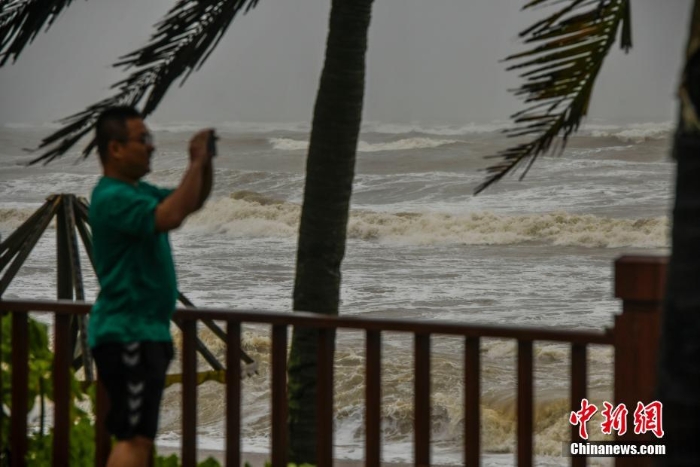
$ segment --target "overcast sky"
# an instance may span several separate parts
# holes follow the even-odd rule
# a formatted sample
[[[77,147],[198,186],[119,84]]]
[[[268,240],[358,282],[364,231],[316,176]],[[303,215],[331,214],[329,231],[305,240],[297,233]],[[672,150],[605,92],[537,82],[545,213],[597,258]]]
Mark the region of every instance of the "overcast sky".
[[[521,49],[516,34],[542,13],[521,13],[522,0],[376,0],[370,32],[365,103],[365,120],[392,123],[463,124],[506,120],[519,104],[507,91],[519,82],[500,60]],[[297,122],[310,120],[324,52],[330,0],[261,0],[257,8],[235,20],[209,61],[180,88],[172,88],[151,120],[161,123],[191,121]],[[109,86],[126,74],[110,66],[118,57],[146,43],[153,26],[174,2],[170,0],[91,0],[75,2],[46,34],[41,34],[14,64],[0,68],[0,123],[41,123],[57,120],[109,95]],[[634,49],[627,55],[616,49],[606,62],[595,90],[590,118],[619,123],[673,120],[675,108],[674,93],[683,51],[691,5],[690,0],[632,0]]]

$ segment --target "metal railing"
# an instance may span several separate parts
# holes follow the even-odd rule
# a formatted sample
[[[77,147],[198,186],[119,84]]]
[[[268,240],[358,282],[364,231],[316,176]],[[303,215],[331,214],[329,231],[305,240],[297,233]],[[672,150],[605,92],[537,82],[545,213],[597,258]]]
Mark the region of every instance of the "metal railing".
[[[623,300],[623,311],[615,317],[614,328],[601,332],[472,325],[454,322],[331,316],[306,313],[287,313],[214,309],[178,309],[175,316],[182,328],[182,435],[181,460],[184,467],[197,465],[197,360],[196,356],[197,322],[205,319],[227,322],[226,363],[225,460],[227,466],[240,466],[241,364],[241,323],[267,324],[272,328],[271,366],[272,370],[272,463],[274,467],[287,466],[287,332],[290,325],[318,329],[317,466],[332,466],[333,459],[333,340],[337,329],[361,330],[366,333],[365,404],[365,465],[380,466],[381,440],[381,342],[383,332],[411,333],[414,337],[414,460],[416,465],[430,465],[430,415],[431,335],[463,336],[464,340],[464,464],[477,467],[481,460],[480,423],[481,372],[480,343],[482,338],[504,338],[517,340],[517,445],[515,459],[518,466],[533,466],[533,405],[534,389],[533,366],[533,343],[537,341],[571,343],[571,408],[576,412],[587,392],[587,346],[593,344],[613,346],[615,353],[614,397],[617,403],[635,404],[652,398],[653,392],[660,313],[666,273],[666,258],[625,256],[615,262],[615,296]],[[54,387],[54,466],[69,465],[69,370],[71,363],[69,341],[71,316],[88,314],[91,304],[68,301],[34,301],[0,300],[0,312],[12,312],[12,407],[27,407],[28,361],[28,312],[47,312],[55,314],[53,383]],[[11,410],[12,466],[22,466],[27,449],[27,410]],[[104,466],[109,453],[110,440],[104,426],[106,395],[100,386],[97,397],[96,420],[96,466]],[[617,458],[616,466],[645,465],[649,458]],[[587,465],[584,457],[571,457],[574,467]],[[578,440],[578,429],[572,425],[571,441]],[[629,433],[622,438],[638,441],[644,439]]]

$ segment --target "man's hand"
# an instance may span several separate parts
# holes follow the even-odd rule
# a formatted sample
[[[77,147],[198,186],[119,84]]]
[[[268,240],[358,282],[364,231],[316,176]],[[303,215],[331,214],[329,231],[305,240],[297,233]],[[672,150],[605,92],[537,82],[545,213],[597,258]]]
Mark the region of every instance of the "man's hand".
[[[212,154],[209,153],[207,142],[213,130],[209,129],[200,131],[193,136],[189,144],[190,165],[177,189],[157,206],[155,212],[155,218],[156,232],[166,232],[177,228],[181,225],[185,218],[202,207],[211,190],[213,171],[211,160]]]
[[[209,137],[214,130],[212,129],[206,129],[198,132],[190,139],[189,147],[190,163],[200,163],[205,164],[211,160],[211,155],[208,150],[207,144]]]

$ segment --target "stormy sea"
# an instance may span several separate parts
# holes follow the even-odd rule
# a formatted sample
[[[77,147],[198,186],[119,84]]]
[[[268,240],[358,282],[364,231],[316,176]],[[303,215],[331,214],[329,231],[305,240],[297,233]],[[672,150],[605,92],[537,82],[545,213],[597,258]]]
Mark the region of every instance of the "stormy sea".
[[[359,144],[346,256],[343,265],[341,314],[485,324],[599,330],[610,327],[621,306],[612,293],[613,260],[623,254],[667,254],[669,243],[669,224],[674,168],[669,156],[671,123],[658,122],[617,125],[589,121],[559,155],[541,157],[523,180],[510,176],[476,197],[472,195],[490,161],[483,158],[509,146],[501,123],[443,126],[364,124]],[[181,290],[198,306],[272,310],[290,313],[299,216],[310,127],[306,124],[215,123],[220,138],[214,191],[206,207],[171,235]],[[80,146],[60,160],[45,166],[24,166],[31,157],[22,150],[33,146],[53,128],[15,124],[0,129],[0,234],[5,237],[23,222],[51,193],[73,193],[87,198],[101,171],[96,156],[78,163]],[[482,342],[482,443],[486,465],[512,465],[515,446],[516,347],[513,341],[489,339]],[[569,349],[565,346],[540,342],[535,348],[535,450],[539,465],[568,465],[561,444],[569,438]],[[463,340],[437,336],[432,340],[432,459],[436,464],[462,463]],[[412,462],[413,376],[412,337],[390,333],[383,338],[382,454],[385,461]],[[336,358],[335,457],[361,460],[364,446],[364,335],[357,332],[339,332]],[[243,349],[259,362],[259,374],[243,380],[243,451],[268,452],[270,444],[270,335],[268,327],[245,326]],[[148,181],[165,186],[176,186],[188,161],[186,143],[194,131],[211,123],[152,124],[157,147]],[[55,237],[51,226],[3,297],[7,298],[55,299]],[[223,390],[219,383],[208,382],[199,387],[199,446],[213,450],[224,447]],[[611,398],[612,352],[607,348],[592,346],[589,351],[589,393],[596,402]],[[180,420],[180,386],[169,386],[164,399],[158,445],[179,446]],[[98,287],[82,252],[88,300],[93,301]],[[222,358],[224,344],[202,330],[201,337]],[[592,428],[594,440],[602,435]]]

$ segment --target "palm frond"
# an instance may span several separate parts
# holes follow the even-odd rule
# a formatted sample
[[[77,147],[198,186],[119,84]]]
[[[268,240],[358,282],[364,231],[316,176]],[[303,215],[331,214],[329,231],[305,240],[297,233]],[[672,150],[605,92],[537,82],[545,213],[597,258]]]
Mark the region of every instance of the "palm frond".
[[[14,63],[26,46],[31,43],[46,25],[45,31],[48,30],[60,13],[70,5],[73,0],[0,0],[0,67],[4,66],[11,57]]]
[[[156,26],[156,30],[147,45],[120,58],[114,66],[128,70],[135,69],[127,78],[114,84],[111,89],[117,89],[116,93],[88,107],[80,112],[60,120],[63,127],[42,140],[37,150],[47,148],[46,152],[28,163],[32,165],[39,162],[48,163],[64,154],[80,139],[92,130],[99,114],[108,107],[118,105],[138,106],[145,99],[141,112],[144,118],[155,110],[174,81],[182,76],[181,86],[193,70],[198,70],[210,55],[235,17],[241,10],[245,13],[257,5],[259,0],[179,0],[176,4]],[[95,145],[94,139],[83,149],[82,158],[87,157]]]
[[[521,177],[525,176],[538,156],[556,150],[562,151],[571,133],[577,130],[583,118],[587,114],[594,84],[605,58],[616,40],[618,29],[622,24],[621,45],[626,52],[631,47],[630,0],[531,0],[524,8],[561,6],[553,13],[519,34],[526,44],[536,44],[532,49],[509,56],[504,60],[516,62],[507,70],[522,70],[520,76],[525,81],[519,88],[512,91],[515,95],[523,98],[528,107],[511,116],[514,126],[505,132],[510,137],[531,137],[530,141],[517,144],[490,157],[501,158],[500,162],[486,169],[487,177],[475,190],[476,195],[527,161]]]

